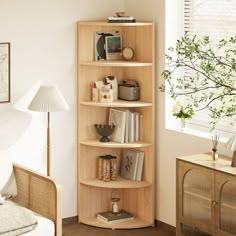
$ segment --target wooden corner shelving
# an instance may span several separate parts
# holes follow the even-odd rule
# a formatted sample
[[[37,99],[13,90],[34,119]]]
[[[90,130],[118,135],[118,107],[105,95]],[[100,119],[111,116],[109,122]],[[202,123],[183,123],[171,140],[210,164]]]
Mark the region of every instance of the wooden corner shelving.
[[[154,171],[155,153],[154,149],[155,141],[155,67],[155,27],[153,22],[147,21],[132,23],[108,23],[104,21],[83,21],[78,23],[78,210],[79,222],[98,227],[109,228],[139,228],[143,227],[154,226]],[[119,143],[111,142],[105,143],[99,142],[98,137],[94,128],[94,124],[103,124],[108,123],[108,114],[111,107],[127,109],[141,113],[143,118],[142,141],[131,143]],[[118,162],[118,167],[120,167],[122,152],[127,148],[131,149],[133,148],[141,150],[145,152],[143,176],[143,181],[131,181],[118,177],[117,181],[104,182],[96,178],[96,163],[98,155],[111,154],[117,156]],[[135,80],[139,83],[141,91],[139,101],[130,101],[118,100],[111,103],[100,103],[92,101],[91,87],[94,81],[103,79],[108,75],[115,75],[118,80],[129,79]],[[134,51],[134,58],[130,61],[121,60],[119,61],[95,61],[94,51],[95,51],[94,35],[96,31],[111,31],[113,30],[119,31],[122,37],[123,47],[131,47]],[[96,219],[96,213],[110,210],[111,196],[114,191],[118,192],[121,197],[120,208],[131,212],[136,219],[125,222],[113,224],[107,224]]]

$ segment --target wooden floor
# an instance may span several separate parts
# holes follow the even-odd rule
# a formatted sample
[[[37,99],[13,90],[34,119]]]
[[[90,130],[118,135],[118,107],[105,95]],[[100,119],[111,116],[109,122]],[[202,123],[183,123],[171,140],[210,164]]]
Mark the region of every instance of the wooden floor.
[[[139,236],[175,236],[175,231],[174,227],[161,223],[157,223],[157,227],[151,227],[139,229],[119,230],[120,229],[115,230],[98,228],[85,225],[83,224],[71,223],[69,224],[64,224],[63,227],[63,236],[132,236],[130,235]]]

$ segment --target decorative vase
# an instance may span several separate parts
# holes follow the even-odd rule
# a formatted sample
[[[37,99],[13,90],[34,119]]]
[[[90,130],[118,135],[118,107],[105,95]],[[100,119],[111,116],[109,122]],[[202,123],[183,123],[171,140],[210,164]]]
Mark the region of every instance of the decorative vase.
[[[187,128],[188,124],[188,119],[184,118],[181,118],[180,123],[181,121],[180,126],[181,124],[181,130],[183,131]]]
[[[97,133],[101,136],[103,137],[100,138],[100,142],[110,142],[109,136],[112,134],[115,128],[115,125],[111,124],[113,125],[100,124],[96,124],[93,126],[95,126]]]

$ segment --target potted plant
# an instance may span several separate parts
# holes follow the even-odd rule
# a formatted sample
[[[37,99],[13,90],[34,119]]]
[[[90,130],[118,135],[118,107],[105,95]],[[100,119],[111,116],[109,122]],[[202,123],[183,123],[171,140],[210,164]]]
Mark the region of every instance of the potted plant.
[[[172,112],[175,117],[181,120],[181,129],[183,130],[185,129],[187,125],[187,121],[193,117],[194,113],[194,111],[192,105],[183,100],[177,100],[177,101],[174,106]]]

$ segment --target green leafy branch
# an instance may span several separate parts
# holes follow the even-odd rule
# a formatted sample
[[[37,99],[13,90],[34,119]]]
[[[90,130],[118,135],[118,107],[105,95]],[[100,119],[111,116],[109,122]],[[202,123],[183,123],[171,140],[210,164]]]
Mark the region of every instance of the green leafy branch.
[[[222,39],[217,43],[213,44],[208,36],[206,36],[200,39],[195,35],[192,37],[186,35],[176,42],[175,48],[173,47],[169,48],[168,53],[166,56],[166,63],[167,69],[163,71],[162,75],[167,84],[168,92],[173,99],[182,96],[193,105],[194,110],[198,112],[207,108],[214,127],[222,118],[235,116],[236,112],[236,35],[228,39]],[[165,93],[166,89],[165,85],[162,85],[159,90]]]

